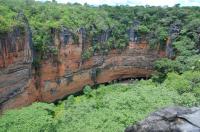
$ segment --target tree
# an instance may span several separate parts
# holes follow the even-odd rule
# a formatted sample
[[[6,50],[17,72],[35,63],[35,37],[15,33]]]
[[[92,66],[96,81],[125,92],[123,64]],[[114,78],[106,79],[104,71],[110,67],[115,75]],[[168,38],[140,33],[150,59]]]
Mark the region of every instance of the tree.
[[[149,33],[151,31],[147,28],[148,27],[144,25],[140,25],[138,28],[138,32],[142,34],[143,35],[145,35]]]
[[[57,3],[57,1],[56,0],[52,0],[53,3]]]

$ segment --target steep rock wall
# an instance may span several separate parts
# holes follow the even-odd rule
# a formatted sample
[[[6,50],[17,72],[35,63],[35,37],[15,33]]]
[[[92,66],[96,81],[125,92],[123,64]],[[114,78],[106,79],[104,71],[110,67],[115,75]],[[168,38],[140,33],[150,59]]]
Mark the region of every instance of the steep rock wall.
[[[58,55],[49,55],[41,62],[41,66],[37,75],[31,66],[33,56],[31,51],[29,33],[22,36],[13,37],[12,34],[5,36],[5,38],[1,38],[0,45],[0,83],[0,98],[1,110],[9,109],[28,105],[36,101],[52,102],[63,98],[68,95],[82,90],[85,85],[91,85],[108,82],[118,79],[133,77],[148,77],[153,71],[153,62],[161,56],[156,50],[150,50],[146,42],[137,43],[131,42],[127,48],[122,51],[116,50],[111,50],[108,54],[95,53],[94,56],[87,60],[83,61],[82,57],[82,53],[85,48],[84,46],[89,44],[84,41],[84,36],[80,33],[78,44],[72,44],[73,42],[68,32],[68,39],[64,38],[63,34],[59,33],[55,33],[53,48],[58,48]]]
[[[133,77],[147,77],[151,75],[153,68],[153,63],[159,56],[157,51],[153,51],[148,48],[146,43],[135,44],[131,43],[129,47],[121,52],[121,51],[114,50],[110,51],[107,55],[96,54],[88,60],[83,62],[81,58],[81,49],[82,49],[81,45],[70,44],[64,45],[66,44],[61,44],[61,49],[60,47],[57,63],[52,59],[48,59],[43,62],[41,69],[41,90],[42,95],[41,100],[49,102],[53,101],[56,99],[60,99],[67,95],[80,91],[86,85],[91,85],[103,83],[118,79]]]
[[[12,32],[7,34],[2,35],[0,39],[0,107],[1,109],[14,108],[18,106],[22,106],[30,103],[36,100],[35,95],[32,95],[36,92],[33,90],[35,90],[32,78],[32,67],[31,69],[32,61],[32,53],[30,45],[29,33],[25,34],[20,33],[20,30],[16,29]],[[4,105],[7,104],[6,106]]]

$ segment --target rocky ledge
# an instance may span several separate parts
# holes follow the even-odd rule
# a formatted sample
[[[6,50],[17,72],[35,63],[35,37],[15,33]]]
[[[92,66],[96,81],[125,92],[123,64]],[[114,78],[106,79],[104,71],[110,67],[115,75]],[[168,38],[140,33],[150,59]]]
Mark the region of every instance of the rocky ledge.
[[[135,125],[127,128],[125,131],[126,132],[200,132],[200,108],[195,107],[191,108],[177,107],[167,107],[169,108],[165,108],[151,114],[149,117]]]

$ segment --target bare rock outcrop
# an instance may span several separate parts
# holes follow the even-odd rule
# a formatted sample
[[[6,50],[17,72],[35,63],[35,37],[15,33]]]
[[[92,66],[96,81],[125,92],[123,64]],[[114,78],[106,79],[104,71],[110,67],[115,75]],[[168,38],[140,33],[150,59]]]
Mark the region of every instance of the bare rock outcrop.
[[[17,35],[19,31],[8,34],[6,34],[4,38],[0,38],[0,105],[2,110],[24,106],[32,103],[36,101],[51,102],[61,99],[68,95],[81,91],[85,85],[94,85],[112,81],[117,79],[143,77],[149,77],[153,71],[153,65],[154,61],[160,58],[160,53],[155,50],[149,49],[147,42],[143,41],[139,43],[131,42],[127,48],[120,50],[114,49],[105,54],[100,53],[96,53],[87,60],[83,61],[82,54],[90,45],[89,41],[86,38],[84,29],[80,30],[78,41],[73,40],[74,34],[64,27],[61,32],[57,31],[52,36],[54,41],[50,47],[55,48],[59,51],[56,55],[46,54],[46,57],[40,63],[40,67],[36,72],[32,65],[32,61],[34,56],[31,47],[31,38],[29,30],[27,29],[24,35]],[[103,35],[99,38],[105,39],[109,33]]]
[[[167,107],[169,108],[165,108],[153,113],[146,119],[133,126],[129,127],[124,131],[126,132],[200,132],[200,108],[195,107],[193,108],[175,107]]]
[[[25,34],[20,29],[16,28],[12,32],[2,35],[0,39],[0,105],[1,109],[12,108],[29,104],[34,101],[36,100],[28,97],[30,94],[27,93],[27,89],[29,89],[33,83],[32,80],[32,62],[33,58],[31,46],[30,35],[28,31],[27,30]],[[18,96],[24,96],[20,99],[16,99],[20,97]],[[5,104],[9,104],[7,105],[5,107]],[[23,97],[27,96],[27,98]],[[15,101],[12,100],[14,99]]]

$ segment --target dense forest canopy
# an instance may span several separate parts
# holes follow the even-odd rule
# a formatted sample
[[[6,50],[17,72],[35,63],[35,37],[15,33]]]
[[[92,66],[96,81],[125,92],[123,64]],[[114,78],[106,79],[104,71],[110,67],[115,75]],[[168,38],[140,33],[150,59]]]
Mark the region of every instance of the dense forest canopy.
[[[5,113],[0,119],[0,131],[94,131],[123,131],[129,125],[137,122],[144,118],[151,112],[158,108],[170,105],[199,106],[200,98],[200,7],[180,7],[178,4],[173,7],[132,6],[114,6],[102,5],[97,7],[89,5],[71,4],[60,4],[55,2],[37,2],[33,0],[0,0],[0,38],[18,28],[23,31],[26,23],[20,16],[26,17],[32,33],[35,50],[45,53],[48,46],[52,44],[53,40],[52,33],[55,30],[59,32],[66,28],[76,36],[78,30],[85,29],[87,38],[92,43],[92,51],[85,51],[85,58],[91,57],[89,52],[101,50],[108,51],[111,49],[124,49],[127,45],[129,41],[139,41],[143,39],[147,41],[151,48],[157,49],[157,47],[164,48],[168,39],[172,39],[171,44],[173,48],[173,60],[166,58],[156,61],[154,67],[156,71],[149,80],[133,81],[133,84],[117,84],[106,86],[100,86],[100,88],[93,90],[87,85],[84,90],[84,95],[80,96],[70,96],[64,101],[60,102],[56,105],[43,103],[36,103],[28,107],[23,108],[19,110],[12,110]],[[98,36],[108,33],[109,37],[103,41],[98,41]],[[132,40],[130,36],[133,32],[137,34],[137,39]]]
[[[130,31],[137,31],[137,40],[142,39],[147,40],[150,45],[155,48],[159,45],[165,45],[167,39],[170,34],[171,28],[178,28],[178,32],[181,36],[177,38],[177,42],[181,37],[188,40],[193,39],[194,43],[199,45],[198,34],[200,31],[199,24],[200,26],[200,7],[179,7],[178,4],[173,7],[162,7],[140,6],[136,6],[132,7],[128,6],[114,6],[102,5],[97,7],[88,5],[87,4],[83,5],[77,3],[73,4],[61,4],[54,2],[37,2],[33,0],[0,0],[0,33],[4,34],[13,30],[14,27],[18,26],[23,25],[23,22],[16,17],[19,13],[23,13],[27,18],[30,24],[33,35],[33,41],[35,46],[38,50],[42,50],[46,46],[50,45],[52,42],[52,38],[51,33],[52,29],[56,30],[61,31],[64,26],[66,28],[76,35],[78,30],[81,28],[85,29],[87,33],[87,38],[90,39],[94,49],[95,50],[103,49],[122,48],[126,47],[130,38],[128,35],[130,35]],[[99,36],[104,33],[109,33],[109,37],[103,41],[97,41]]]

